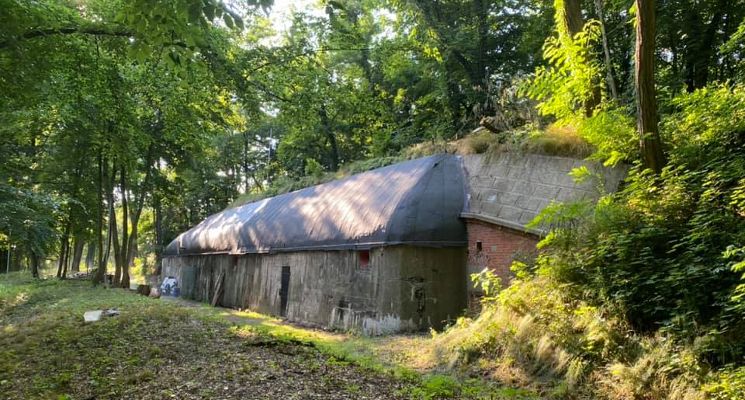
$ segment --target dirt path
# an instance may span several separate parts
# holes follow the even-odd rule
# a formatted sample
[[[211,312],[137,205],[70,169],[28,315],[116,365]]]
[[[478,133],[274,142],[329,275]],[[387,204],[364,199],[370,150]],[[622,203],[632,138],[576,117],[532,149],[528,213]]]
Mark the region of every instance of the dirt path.
[[[303,326],[273,317],[249,311],[243,311],[219,307],[212,308],[203,303],[181,298],[163,297],[162,300],[175,303],[187,307],[206,307],[212,310],[216,310],[218,315],[238,326],[247,326],[268,334],[299,338],[304,341],[316,343],[333,349],[340,348],[345,353],[349,354],[358,359],[366,359],[374,364],[390,368],[403,367],[423,374],[436,372],[437,362],[431,357],[432,353],[428,347],[431,343],[430,334],[405,334],[370,337]]]

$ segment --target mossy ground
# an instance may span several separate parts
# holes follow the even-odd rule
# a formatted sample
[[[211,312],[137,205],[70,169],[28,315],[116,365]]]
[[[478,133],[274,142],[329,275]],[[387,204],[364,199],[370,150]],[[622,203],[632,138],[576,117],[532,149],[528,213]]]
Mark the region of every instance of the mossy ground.
[[[416,364],[416,343],[428,340],[423,337],[366,338],[295,327],[264,315],[147,298],[122,289],[95,288],[87,281],[34,280],[16,273],[0,277],[0,391],[2,398],[15,399],[55,398],[84,399],[124,398],[139,399],[177,398],[181,399],[238,398],[265,399],[409,399],[463,398],[510,399],[533,398],[530,393],[508,389],[476,380],[463,380],[451,376],[421,373],[428,366]],[[116,307],[122,314],[94,323],[83,323],[84,311]]]

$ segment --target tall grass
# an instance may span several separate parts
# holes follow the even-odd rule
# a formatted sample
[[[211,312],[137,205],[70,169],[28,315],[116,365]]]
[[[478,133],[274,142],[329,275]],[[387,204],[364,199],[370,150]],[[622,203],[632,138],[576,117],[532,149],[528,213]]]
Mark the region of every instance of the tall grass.
[[[466,370],[472,373],[485,374],[502,383],[531,389],[549,398],[598,399],[649,399],[696,400],[705,398],[702,385],[717,378],[702,367],[690,346],[676,344],[661,335],[647,336],[635,334],[621,321],[611,318],[598,309],[568,298],[565,291],[545,278],[534,277],[516,281],[499,295],[498,300],[485,305],[481,314],[474,319],[462,318],[443,333],[434,334],[430,350],[434,359],[443,368],[453,370]]]

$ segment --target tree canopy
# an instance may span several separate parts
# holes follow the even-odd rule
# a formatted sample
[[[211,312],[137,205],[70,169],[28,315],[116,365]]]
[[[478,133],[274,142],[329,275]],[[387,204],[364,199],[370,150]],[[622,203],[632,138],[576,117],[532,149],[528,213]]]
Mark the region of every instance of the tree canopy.
[[[745,340],[742,336],[745,191],[745,139],[745,0],[325,0],[301,2],[297,8],[281,0],[0,0],[0,250],[14,269],[29,265],[35,277],[46,262],[63,278],[80,268],[83,257],[99,283],[112,269],[114,284],[128,288],[133,266],[156,273],[164,244],[206,217],[231,205],[426,153],[448,150],[448,142],[470,137],[479,149],[530,149],[532,144],[558,139],[588,149],[590,159],[610,165],[625,163],[631,171],[623,189],[594,204],[551,205],[538,219],[553,229],[542,243],[546,252],[532,265],[518,265],[519,284],[502,298],[504,305],[531,300],[521,298],[540,282],[570,299],[622,318],[632,331],[665,333],[693,347],[708,366],[742,368]],[[609,355],[586,343],[573,343],[578,369]],[[545,322],[564,314],[557,312],[543,319],[547,330],[571,327]],[[543,292],[543,305],[556,301],[555,292]],[[472,130],[490,131],[489,142],[483,142]]]

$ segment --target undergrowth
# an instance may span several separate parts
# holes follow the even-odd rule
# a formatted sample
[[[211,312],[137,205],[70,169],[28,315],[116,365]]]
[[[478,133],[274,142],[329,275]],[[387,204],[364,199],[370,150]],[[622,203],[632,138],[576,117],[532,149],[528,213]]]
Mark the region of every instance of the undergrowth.
[[[506,384],[533,388],[548,398],[613,399],[742,399],[745,392],[745,152],[745,90],[720,86],[678,96],[670,105],[677,110],[664,119],[662,133],[671,147],[667,149],[668,164],[659,175],[637,165],[632,168],[620,191],[602,197],[599,202],[555,203],[545,208],[530,226],[551,229],[538,245],[541,253],[534,265],[515,264],[516,278],[510,286],[488,299],[480,316],[474,319],[463,318],[445,332],[434,336],[434,353],[441,365],[489,375]],[[626,139],[599,149],[606,161],[623,156]],[[595,124],[625,131],[625,122],[612,127],[599,116],[583,120],[579,127]]]

